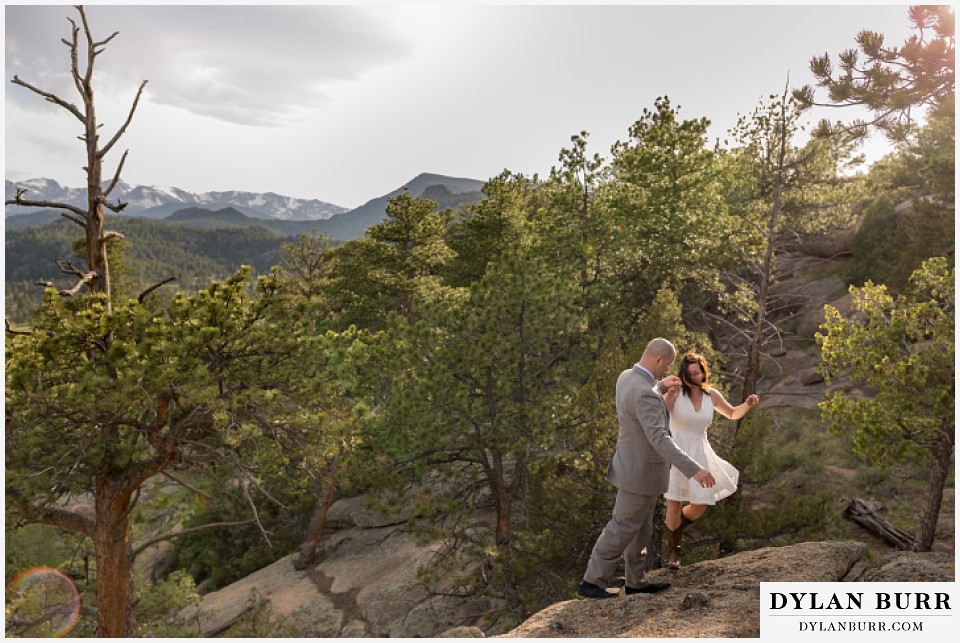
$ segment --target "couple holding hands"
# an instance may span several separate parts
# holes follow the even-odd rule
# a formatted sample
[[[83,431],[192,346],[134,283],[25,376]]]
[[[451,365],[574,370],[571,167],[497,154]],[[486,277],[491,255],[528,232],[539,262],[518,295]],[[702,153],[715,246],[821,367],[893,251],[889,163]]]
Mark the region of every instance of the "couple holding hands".
[[[652,533],[654,510],[659,497],[663,493],[667,503],[665,523],[670,550],[670,568],[680,568],[681,532],[703,514],[706,508],[736,491],[739,472],[715,453],[707,440],[706,430],[715,411],[730,419],[738,419],[759,402],[757,395],[751,395],[739,406],[731,406],[718,391],[709,386],[707,361],[700,355],[690,352],[682,358],[678,376],[666,374],[676,361],[676,350],[669,340],[657,337],[648,343],[639,362],[619,376],[616,387],[616,401],[619,429],[616,451],[608,469],[607,478],[617,489],[613,515],[596,542],[585,574],[578,588],[578,595],[590,598],[609,598],[619,594],[607,591],[622,555],[625,566],[625,594],[654,593],[668,588],[671,583],[646,581],[645,576],[645,547]]]

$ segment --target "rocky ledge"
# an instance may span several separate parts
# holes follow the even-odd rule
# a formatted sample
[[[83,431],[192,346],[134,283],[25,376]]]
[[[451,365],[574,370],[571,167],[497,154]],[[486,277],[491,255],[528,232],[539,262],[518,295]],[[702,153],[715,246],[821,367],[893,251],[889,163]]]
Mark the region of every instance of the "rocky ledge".
[[[502,637],[553,638],[637,637],[644,638],[755,638],[760,636],[760,582],[915,581],[954,581],[954,561],[952,552],[909,553],[903,552],[892,553],[870,561],[863,561],[868,546],[856,541],[812,542],[782,547],[769,547],[687,566],[679,570],[657,570],[648,575],[651,580],[670,580],[672,587],[655,595],[636,594],[605,600],[580,599],[557,603],[541,611]]]

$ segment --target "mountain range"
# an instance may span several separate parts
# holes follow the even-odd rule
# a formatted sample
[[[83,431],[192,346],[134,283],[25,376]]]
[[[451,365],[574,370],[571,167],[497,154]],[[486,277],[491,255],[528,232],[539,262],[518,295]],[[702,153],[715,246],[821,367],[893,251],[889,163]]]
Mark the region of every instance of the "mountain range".
[[[299,199],[269,192],[261,193],[237,191],[194,193],[174,187],[134,186],[120,181],[110,196],[111,202],[119,201],[128,203],[122,214],[146,218],[161,219],[182,208],[193,206],[198,206],[213,210],[230,207],[255,218],[287,220],[321,220],[348,211],[346,208],[315,199]],[[64,187],[52,179],[36,178],[17,182],[5,181],[5,200],[13,199],[18,188],[27,189],[26,199],[51,201],[86,207],[86,188],[76,188]],[[7,205],[4,213],[9,216],[39,209]]]
[[[294,236],[312,229],[330,234],[337,241],[347,241],[362,236],[367,228],[385,218],[388,199],[406,189],[414,196],[436,200],[440,209],[453,208],[461,203],[481,201],[483,181],[427,173],[423,173],[388,194],[374,198],[357,208],[350,210],[318,200],[306,200],[270,193],[257,193],[237,191],[195,194],[176,188],[163,188],[118,184],[115,193],[118,199],[128,203],[120,216],[154,219],[196,227],[218,228],[260,226],[284,236]],[[18,188],[28,188],[27,198],[33,200],[59,202],[85,207],[85,188],[67,188],[50,179],[39,178],[17,182],[5,181],[6,199],[13,199]],[[43,224],[61,219],[54,210],[7,205],[5,222],[7,229],[16,229]]]

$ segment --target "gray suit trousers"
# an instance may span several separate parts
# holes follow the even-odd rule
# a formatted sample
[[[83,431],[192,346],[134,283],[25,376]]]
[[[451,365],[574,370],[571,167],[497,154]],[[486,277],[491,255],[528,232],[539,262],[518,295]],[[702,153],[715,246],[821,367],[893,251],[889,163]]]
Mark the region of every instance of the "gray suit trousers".
[[[641,495],[618,489],[612,518],[605,527],[595,544],[583,580],[603,588],[608,587],[612,581],[620,558],[624,559],[626,585],[635,588],[642,588],[647,582],[645,578],[645,554],[644,549],[651,535],[654,510],[659,496]]]

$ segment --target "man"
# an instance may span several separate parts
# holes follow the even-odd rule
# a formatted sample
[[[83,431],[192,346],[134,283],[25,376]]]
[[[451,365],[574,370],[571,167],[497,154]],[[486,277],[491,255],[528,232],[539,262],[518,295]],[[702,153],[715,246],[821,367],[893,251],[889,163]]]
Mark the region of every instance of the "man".
[[[715,481],[711,473],[676,446],[668,430],[668,415],[662,396],[666,391],[681,386],[678,376],[664,377],[675,361],[677,351],[667,339],[655,338],[648,343],[639,362],[619,376],[616,387],[616,401],[619,429],[616,451],[608,469],[607,478],[617,489],[613,515],[596,542],[585,574],[578,588],[578,595],[590,598],[607,598],[619,595],[607,591],[621,555],[625,564],[625,594],[658,592],[669,587],[670,583],[649,582],[645,578],[645,557],[642,552],[651,535],[654,510],[658,499],[667,489],[671,464],[705,488],[713,487]]]

